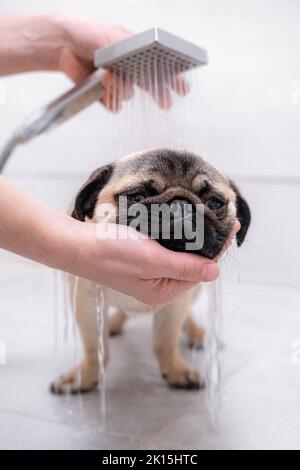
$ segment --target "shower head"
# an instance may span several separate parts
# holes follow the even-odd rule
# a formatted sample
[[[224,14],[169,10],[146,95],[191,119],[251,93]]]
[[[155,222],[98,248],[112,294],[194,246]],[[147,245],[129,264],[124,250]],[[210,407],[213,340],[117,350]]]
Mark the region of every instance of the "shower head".
[[[0,154],[0,174],[17,144],[24,143],[58,125],[70,118],[97,100],[104,89],[101,79],[103,75],[103,68],[126,77],[132,77],[138,84],[143,76],[153,69],[163,70],[168,69],[177,74],[207,63],[207,55],[206,50],[178,37],[158,28],[154,28],[132,36],[105,48],[96,50],[94,63],[97,70],[81,83],[29,116],[19,128],[13,134]]]
[[[139,77],[141,73],[146,73],[156,62],[158,65],[168,67],[176,73],[182,73],[190,69],[207,64],[207,54],[206,50],[177,36],[176,36],[156,27],[130,37],[120,42],[96,51],[94,63],[96,68],[100,67],[127,75],[136,75]]]

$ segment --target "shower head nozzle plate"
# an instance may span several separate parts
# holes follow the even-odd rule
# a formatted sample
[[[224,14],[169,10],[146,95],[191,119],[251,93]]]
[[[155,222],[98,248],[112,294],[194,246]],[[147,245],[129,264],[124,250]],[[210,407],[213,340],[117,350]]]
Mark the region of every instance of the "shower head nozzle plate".
[[[102,49],[96,50],[94,63],[96,68],[104,68],[109,70],[116,71],[131,75],[146,71],[155,63],[165,67],[169,67],[176,71],[176,73],[181,73],[196,67],[207,64],[207,54],[206,50],[196,45],[158,28],[153,28],[144,32],[137,34],[117,43]]]

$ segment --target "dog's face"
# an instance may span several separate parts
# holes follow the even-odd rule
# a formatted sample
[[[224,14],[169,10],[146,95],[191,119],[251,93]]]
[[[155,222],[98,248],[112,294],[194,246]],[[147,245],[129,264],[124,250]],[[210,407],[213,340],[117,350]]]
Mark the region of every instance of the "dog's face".
[[[128,215],[121,220],[120,208],[119,203],[121,198],[127,197],[127,208],[133,208],[138,204],[143,204],[147,211],[147,218],[150,223],[153,216],[150,209],[156,205],[168,205],[171,210],[170,226],[171,224],[170,237],[166,238],[161,236],[163,222],[160,216],[157,220],[159,229],[157,239],[165,247],[175,251],[186,251],[186,241],[184,233],[181,238],[174,237],[173,230],[179,220],[189,219],[194,230],[196,226],[197,213],[201,212],[203,222],[202,229],[204,234],[203,245],[200,249],[190,250],[212,259],[220,253],[236,220],[240,220],[241,228],[237,235],[237,241],[238,247],[243,243],[250,223],[250,211],[248,205],[235,185],[211,165],[200,157],[189,152],[164,149],[156,149],[130,155],[122,158],[113,164],[102,167],[95,171],[77,195],[72,216],[80,221],[92,220],[96,222],[109,221],[113,211],[117,218],[117,222],[130,225],[133,216]]]

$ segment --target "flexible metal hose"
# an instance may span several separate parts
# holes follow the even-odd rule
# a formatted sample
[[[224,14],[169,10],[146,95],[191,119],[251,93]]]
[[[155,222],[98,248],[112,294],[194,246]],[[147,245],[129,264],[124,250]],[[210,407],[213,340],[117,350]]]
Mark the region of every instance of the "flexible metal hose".
[[[101,82],[101,78],[104,72],[100,70],[96,70],[83,82],[62,95],[50,103],[29,116],[19,128],[14,133],[5,145],[0,155],[0,174],[3,172],[4,168],[17,145],[23,143],[27,142],[37,136],[51,129],[69,119],[91,104],[99,99],[100,95],[104,88]]]
[[[1,153],[0,158],[0,174],[2,173],[5,166],[11,155],[18,144],[18,142],[14,135],[13,137],[8,140],[5,145]]]

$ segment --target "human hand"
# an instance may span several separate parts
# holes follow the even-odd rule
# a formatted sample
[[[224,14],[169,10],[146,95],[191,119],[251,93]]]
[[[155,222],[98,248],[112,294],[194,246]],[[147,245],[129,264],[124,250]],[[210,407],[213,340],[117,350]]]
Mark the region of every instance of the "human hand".
[[[53,15],[41,13],[0,14],[0,76],[16,73],[41,70],[62,71],[77,84],[81,82],[95,70],[93,62],[95,50],[107,46],[131,36],[131,32],[124,27],[112,24],[107,24],[88,19],[65,15]],[[102,81],[105,90],[99,98],[102,103],[111,111],[118,111],[121,107],[123,101],[131,99],[133,95],[133,82],[108,72],[103,75]],[[174,89],[178,94],[183,96],[190,90],[187,83],[179,74],[172,74],[167,84],[165,80],[145,80],[144,84],[138,84],[152,95],[161,108],[168,109],[172,103],[170,89]],[[153,86],[153,81],[157,82],[157,86]]]
[[[150,239],[145,235],[130,228],[122,225],[113,226],[109,224],[85,224],[86,240],[83,244],[84,250],[80,257],[81,262],[79,275],[131,296],[142,302],[152,305],[160,305],[169,303],[177,296],[186,290],[192,288],[200,282],[212,281],[218,277],[219,271],[216,262],[195,254],[173,252],[163,247],[154,240]],[[234,236],[240,228],[239,222],[233,228],[223,252],[228,248]],[[113,237],[103,235],[108,234],[108,230],[113,227],[115,229]],[[73,268],[74,272],[79,268]]]
[[[107,24],[84,18],[68,16],[64,16],[57,19],[63,32],[64,44],[59,54],[57,61],[57,69],[62,71],[66,74],[77,84],[83,80],[94,71],[94,67],[93,63],[95,50],[101,48],[108,46],[114,43],[130,37],[133,33],[121,26],[113,24]],[[132,81],[108,72],[104,74],[102,81],[105,89],[100,97],[100,101],[111,111],[117,111],[121,108],[122,102],[131,99],[133,95],[133,85]],[[174,89],[176,93],[182,96],[186,95],[189,90],[187,82],[179,75],[175,75],[167,81],[158,80],[157,89],[151,83],[151,79],[139,85],[151,94],[161,108],[168,109],[172,104],[170,89]],[[152,81],[154,84],[154,79],[152,76]]]

